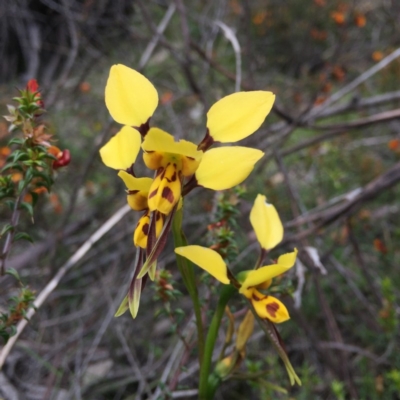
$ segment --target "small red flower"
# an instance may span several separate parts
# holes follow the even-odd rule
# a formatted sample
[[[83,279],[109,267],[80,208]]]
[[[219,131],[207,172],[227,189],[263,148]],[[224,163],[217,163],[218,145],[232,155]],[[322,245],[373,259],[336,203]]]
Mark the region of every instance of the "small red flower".
[[[71,159],[70,150],[66,149],[62,151],[57,147],[55,146],[51,146],[48,148],[48,152],[53,155],[58,159],[54,161],[53,162],[53,168],[56,169],[66,166],[70,163]]]
[[[34,94],[34,100],[36,100],[36,103],[39,107],[44,108],[44,103],[39,92],[39,86],[36,79],[30,79],[27,84],[26,86],[26,90],[31,93]]]
[[[36,79],[30,79],[27,84],[25,89],[32,93],[34,93],[38,92],[39,88],[39,86]]]

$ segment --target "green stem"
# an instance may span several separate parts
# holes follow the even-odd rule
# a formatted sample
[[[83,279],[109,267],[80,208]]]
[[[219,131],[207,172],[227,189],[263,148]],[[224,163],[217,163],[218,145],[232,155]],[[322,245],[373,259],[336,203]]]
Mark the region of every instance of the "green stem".
[[[224,285],[221,290],[220,297],[208,331],[205,345],[203,361],[200,370],[199,399],[202,400],[212,399],[217,386],[216,384],[209,385],[209,378],[213,352],[221,321],[227,304],[232,295],[237,291],[233,285]]]
[[[203,363],[204,351],[204,337],[203,324],[201,312],[201,308],[196,284],[193,264],[188,260],[176,254],[177,264],[185,285],[191,298],[193,304],[196,322],[196,325],[198,337],[198,349],[199,365],[201,369]],[[187,241],[182,229],[182,208],[175,213],[172,229],[175,247],[187,246]]]

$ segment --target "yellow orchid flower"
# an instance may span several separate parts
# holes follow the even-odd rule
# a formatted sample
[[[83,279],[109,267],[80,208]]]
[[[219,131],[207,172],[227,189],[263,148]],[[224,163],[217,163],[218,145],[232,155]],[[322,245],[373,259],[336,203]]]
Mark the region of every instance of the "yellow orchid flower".
[[[157,210],[164,214],[169,214],[180,198],[183,178],[193,175],[200,163],[203,152],[198,150],[196,145],[183,139],[176,143],[173,136],[157,128],[150,128],[142,144],[144,162],[148,168],[158,171],[149,192],[148,204],[151,211]]]
[[[123,65],[114,65],[111,69],[105,92],[106,105],[113,118],[125,126],[100,151],[103,162],[108,166],[115,169],[129,169],[135,161],[140,149],[140,134],[144,139],[142,145],[144,161],[149,168],[157,172],[149,192],[148,204],[151,211],[157,211],[168,215],[180,198],[184,179],[193,176],[187,183],[188,187],[184,194],[197,185],[216,190],[222,190],[230,188],[242,182],[252,171],[256,162],[263,156],[263,152],[257,149],[235,146],[215,148],[207,151],[214,142],[235,142],[248,136],[258,129],[271,109],[275,98],[271,92],[261,91],[240,92],[226,96],[214,104],[207,114],[207,134],[199,146],[184,140],[175,143],[173,136],[157,128],[149,128],[149,121],[158,104],[158,94],[152,83],[140,73]]]
[[[293,266],[296,260],[297,250],[293,252],[285,254],[279,257],[277,264],[269,265],[256,270],[246,271],[241,272],[238,277],[240,285],[239,292],[251,301],[257,314],[260,318],[267,319],[275,323],[280,323],[290,319],[289,314],[283,303],[275,297],[261,293],[258,289],[263,290],[269,287],[273,278],[285,272]],[[229,284],[228,269],[226,264],[222,258],[218,253],[211,249],[195,245],[180,247],[175,248],[176,253],[188,259],[209,273],[218,280],[224,284]]]

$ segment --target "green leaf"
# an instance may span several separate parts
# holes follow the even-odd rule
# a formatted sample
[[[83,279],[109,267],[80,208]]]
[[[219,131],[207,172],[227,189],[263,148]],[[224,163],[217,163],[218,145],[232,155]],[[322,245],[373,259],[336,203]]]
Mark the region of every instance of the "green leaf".
[[[15,145],[13,144],[19,145],[23,145],[25,141],[25,139],[18,138],[14,138],[12,139],[8,142],[8,146]]]
[[[16,162],[11,162],[4,165],[4,166],[1,171],[5,171],[9,169],[12,169],[17,170],[22,172],[23,170],[23,168]]]
[[[22,209],[25,209],[29,214],[32,218],[33,216],[33,207],[31,203],[26,202],[22,202],[20,205],[21,210]]]
[[[30,193],[32,197],[32,206],[33,208],[36,204],[39,197],[38,193],[31,191]],[[36,186],[39,187],[39,185]]]
[[[4,202],[12,211],[14,208],[15,201],[13,200],[5,200]]]
[[[10,337],[10,336],[7,331],[3,330],[0,330],[0,338],[1,336],[4,340],[5,344],[7,343]]]
[[[8,232],[13,230],[14,228],[14,226],[10,224],[5,224],[7,225],[4,225],[0,233],[0,237],[1,237]]]
[[[14,242],[20,240],[26,240],[32,243],[33,243],[33,240],[30,235],[24,232],[18,232],[14,237]]]
[[[20,277],[17,271],[13,268],[8,268],[7,270],[6,268],[5,274],[7,274],[14,277],[17,281],[20,281]]]

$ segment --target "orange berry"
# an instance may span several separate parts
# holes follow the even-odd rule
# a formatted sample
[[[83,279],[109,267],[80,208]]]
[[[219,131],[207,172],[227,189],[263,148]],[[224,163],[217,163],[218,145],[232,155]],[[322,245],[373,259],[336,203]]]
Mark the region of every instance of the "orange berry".
[[[378,61],[382,60],[384,56],[382,52],[380,51],[374,51],[371,56],[373,60],[374,61],[378,62]]]
[[[366,24],[366,19],[365,15],[358,13],[359,14],[355,14],[354,18],[354,22],[357,27],[364,27]]]
[[[173,93],[169,91],[163,93],[160,99],[160,103],[164,105],[170,103],[172,101],[173,97]]]
[[[333,11],[332,13],[331,11],[331,17],[337,25],[343,25],[345,22],[345,15],[341,12],[337,11]]]
[[[79,86],[79,90],[83,93],[86,93],[90,92],[91,88],[91,87],[90,83],[89,83],[85,81],[86,82],[81,82]]]
[[[400,149],[400,139],[393,139],[388,142],[388,148],[391,150],[396,150]]]

